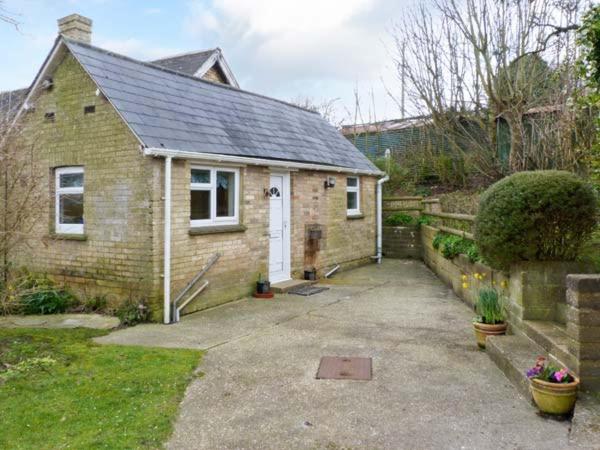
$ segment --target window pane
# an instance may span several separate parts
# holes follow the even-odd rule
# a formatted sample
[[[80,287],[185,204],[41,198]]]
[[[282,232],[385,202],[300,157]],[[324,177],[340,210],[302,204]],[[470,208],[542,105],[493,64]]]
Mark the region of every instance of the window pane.
[[[61,194],[59,200],[59,220],[61,224],[83,224],[83,194]]]
[[[357,187],[358,185],[358,178],[354,177],[348,177],[347,180],[347,186],[350,187]]]
[[[210,170],[192,169],[191,172],[191,183],[195,184],[198,183],[205,184],[209,184],[211,180],[210,179]]]
[[[358,193],[354,192],[347,192],[347,209],[350,210],[355,210],[357,209],[357,205]]]
[[[191,193],[191,220],[201,220],[210,219],[210,191],[204,190],[192,190]]]
[[[235,173],[218,171],[217,174],[217,217],[231,217],[235,215]]]
[[[63,188],[79,187],[83,187],[83,177],[84,177],[83,173],[68,173],[60,175],[60,187]]]

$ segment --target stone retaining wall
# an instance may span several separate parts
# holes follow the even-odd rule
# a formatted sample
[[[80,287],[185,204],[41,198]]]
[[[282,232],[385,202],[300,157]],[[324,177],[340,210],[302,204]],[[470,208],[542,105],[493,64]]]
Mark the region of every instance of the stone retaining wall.
[[[585,387],[593,389],[600,390],[600,274],[592,274],[588,275],[567,275],[567,332],[569,339],[569,350],[577,359],[576,366],[572,369],[581,377]]]
[[[406,226],[383,226],[382,241],[382,249],[384,257],[393,258],[413,258],[418,259],[422,257],[422,253],[421,240],[419,234],[419,225],[408,225]]]

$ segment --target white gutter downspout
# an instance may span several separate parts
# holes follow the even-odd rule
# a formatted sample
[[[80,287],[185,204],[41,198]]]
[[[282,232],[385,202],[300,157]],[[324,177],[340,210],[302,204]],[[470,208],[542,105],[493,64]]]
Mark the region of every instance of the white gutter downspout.
[[[163,295],[164,299],[164,323],[169,325],[171,308],[170,303],[170,285],[171,278],[170,274],[171,268],[171,179],[172,159],[170,155],[165,158],[165,186],[164,209],[164,264],[163,287],[164,291]]]
[[[377,241],[376,256],[377,264],[381,264],[382,258],[382,185],[389,180],[389,176],[387,175],[377,181],[377,237]]]

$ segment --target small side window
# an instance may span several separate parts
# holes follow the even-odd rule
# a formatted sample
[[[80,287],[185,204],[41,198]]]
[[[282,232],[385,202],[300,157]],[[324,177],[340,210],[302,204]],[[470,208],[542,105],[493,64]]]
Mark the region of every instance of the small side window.
[[[55,231],[59,234],[83,234],[84,230],[84,171],[83,167],[66,167],[56,169],[55,190]]]
[[[360,215],[360,179],[357,177],[347,177],[347,215]]]

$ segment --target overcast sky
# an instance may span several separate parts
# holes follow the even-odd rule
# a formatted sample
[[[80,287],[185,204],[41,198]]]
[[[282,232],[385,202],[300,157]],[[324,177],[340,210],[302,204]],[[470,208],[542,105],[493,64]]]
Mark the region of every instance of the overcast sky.
[[[318,101],[337,98],[337,117],[344,118],[354,111],[354,90],[358,89],[362,102],[363,118],[367,120],[400,117],[399,109],[386,93],[386,87],[395,92],[399,91],[390,54],[389,31],[392,25],[415,0],[188,0],[174,1],[94,0],[5,0],[5,8],[21,22],[20,31],[0,22],[0,41],[2,60],[0,72],[0,91],[28,86],[51,47],[56,31],[56,19],[75,12],[93,19],[93,44],[139,59],[150,59],[203,48],[221,47],[242,88],[285,100],[308,97]],[[370,98],[371,90],[374,95],[374,112]]]

